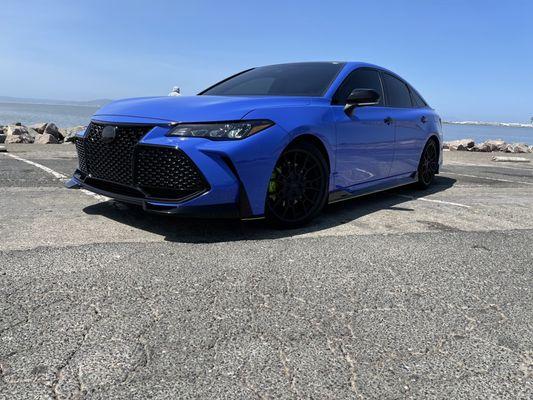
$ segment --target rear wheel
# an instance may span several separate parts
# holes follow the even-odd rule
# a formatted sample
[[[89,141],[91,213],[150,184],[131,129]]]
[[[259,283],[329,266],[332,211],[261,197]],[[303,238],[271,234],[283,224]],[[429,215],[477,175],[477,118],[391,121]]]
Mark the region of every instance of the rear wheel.
[[[328,191],[329,170],[326,161],[320,151],[311,144],[303,142],[288,147],[281,155],[274,169],[269,183],[265,209],[265,215],[268,221],[280,227],[292,228],[300,226],[308,222],[320,212],[326,203]]]
[[[422,154],[419,164],[418,171],[418,179],[417,186],[421,189],[425,189],[429,187],[433,181],[435,175],[438,169],[439,153],[437,142],[431,138],[427,143]]]

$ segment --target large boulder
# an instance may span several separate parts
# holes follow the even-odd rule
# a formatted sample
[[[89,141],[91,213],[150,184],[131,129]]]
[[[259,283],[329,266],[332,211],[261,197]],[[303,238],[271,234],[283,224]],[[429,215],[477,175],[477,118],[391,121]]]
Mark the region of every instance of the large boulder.
[[[59,140],[54,136],[50,134],[44,133],[39,135],[38,135],[35,141],[36,144],[58,144],[59,142]]]
[[[470,150],[476,152],[491,152],[492,150],[490,145],[485,142],[480,144],[475,144],[475,146],[468,150]]]
[[[29,143],[33,143],[33,139],[28,134],[25,134],[21,135],[6,135],[4,143],[7,144]]]
[[[507,147],[507,143],[505,141],[501,140],[497,139],[499,140],[488,140],[483,143],[485,145],[489,146],[490,148],[489,152],[490,151],[502,151]]]
[[[484,142],[479,144],[475,144],[472,148],[469,148],[469,150],[479,152],[492,152],[503,151],[507,148],[508,144],[502,140],[488,140]]]
[[[530,153],[531,151],[528,145],[521,143],[514,143],[512,144],[507,144],[503,150],[504,152],[509,153]]]
[[[75,139],[77,133],[86,129],[86,127],[84,126],[75,126],[73,127],[65,128],[61,128],[60,131],[62,134],[64,138],[64,142],[73,142]]]
[[[35,130],[36,131],[40,134],[44,133],[44,131],[47,125],[47,123],[38,123],[30,125],[28,127]]]
[[[6,137],[5,142],[6,144],[15,143],[33,143],[34,139],[31,135],[26,127],[22,125],[8,125],[6,132]]]
[[[457,140],[449,142],[446,143],[448,149],[452,151],[463,151],[471,149],[475,146],[475,143],[473,139],[460,139],[462,140]]]
[[[523,143],[515,143],[513,148],[513,152],[516,153],[530,153],[530,150],[528,145]]]
[[[500,150],[503,152],[509,153],[513,153],[514,147],[512,144],[507,144]]]
[[[28,127],[27,130],[28,130],[28,134],[35,140],[36,137],[39,136],[39,133],[35,130],[32,128]]]
[[[49,134],[55,137],[60,141],[63,139],[63,136],[59,130],[59,128],[53,123],[48,123],[44,129],[43,134]]]

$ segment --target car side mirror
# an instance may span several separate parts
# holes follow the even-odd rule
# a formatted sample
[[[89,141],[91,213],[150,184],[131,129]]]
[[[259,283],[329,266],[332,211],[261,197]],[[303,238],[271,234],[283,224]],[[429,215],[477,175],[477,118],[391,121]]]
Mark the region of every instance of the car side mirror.
[[[372,89],[354,89],[347,98],[344,110],[347,115],[351,115],[351,114],[356,107],[361,107],[375,105],[379,104],[380,100],[380,94]]]

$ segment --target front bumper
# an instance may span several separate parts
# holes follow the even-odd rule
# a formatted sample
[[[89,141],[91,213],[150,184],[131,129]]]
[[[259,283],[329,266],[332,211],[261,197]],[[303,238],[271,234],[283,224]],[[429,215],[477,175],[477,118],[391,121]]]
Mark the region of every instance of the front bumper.
[[[64,184],[69,189],[85,189],[97,194],[112,198],[125,203],[137,205],[141,207],[148,212],[160,214],[179,215],[191,217],[206,218],[246,218],[247,212],[246,208],[241,208],[239,202],[226,204],[206,205],[199,205],[189,204],[185,201],[180,202],[156,201],[130,196],[108,191],[91,185],[84,182],[83,175],[77,168],[72,178]]]
[[[105,187],[96,187],[90,177],[78,169],[66,186],[70,188],[84,188],[90,191],[128,203],[139,205],[148,211],[156,213],[206,217],[252,218],[262,216],[264,212],[264,206],[269,179],[279,155],[288,142],[287,134],[282,128],[275,126],[246,139],[237,141],[213,141],[201,138],[189,138],[167,137],[166,134],[170,128],[159,121],[159,125],[150,130],[138,143],[139,145],[178,149],[186,154],[200,171],[208,184],[208,189],[193,196],[174,201],[167,199],[156,199],[149,196],[135,196]],[[125,124],[129,121],[117,121],[118,117],[109,116],[105,118],[98,118],[98,123],[107,124]]]

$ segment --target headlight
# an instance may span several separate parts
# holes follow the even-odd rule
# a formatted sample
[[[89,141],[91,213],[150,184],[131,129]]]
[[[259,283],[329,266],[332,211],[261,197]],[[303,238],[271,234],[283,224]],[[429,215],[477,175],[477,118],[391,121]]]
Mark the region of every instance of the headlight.
[[[267,120],[250,120],[246,121],[225,122],[207,123],[186,123],[176,125],[166,136],[187,137],[199,137],[217,140],[236,140],[246,138],[267,128],[275,124],[271,121]]]

